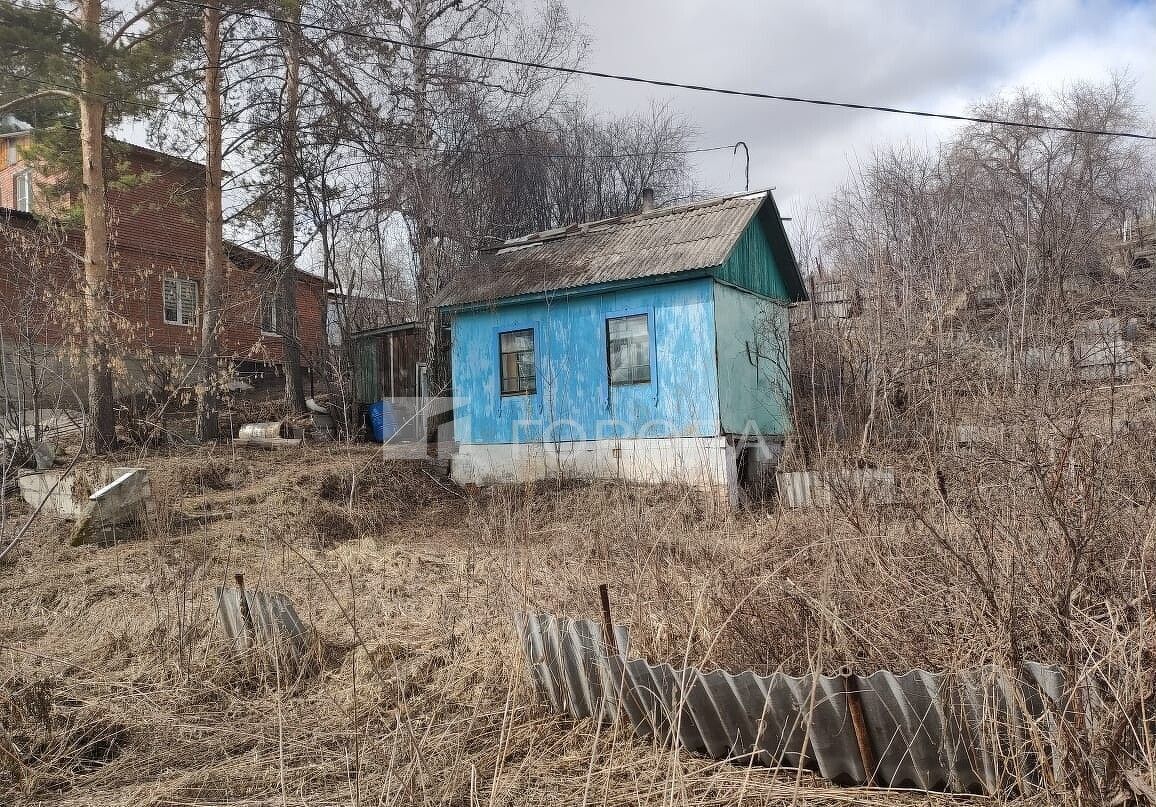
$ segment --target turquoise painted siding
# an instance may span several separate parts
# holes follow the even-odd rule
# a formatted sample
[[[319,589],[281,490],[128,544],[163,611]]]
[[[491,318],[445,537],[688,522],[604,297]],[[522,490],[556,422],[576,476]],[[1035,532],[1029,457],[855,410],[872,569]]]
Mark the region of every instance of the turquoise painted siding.
[[[741,434],[786,435],[790,426],[790,378],[788,360],[789,335],[787,309],[784,305],[718,282],[714,289],[721,423],[723,432]]]
[[[786,301],[792,299],[776,261],[772,246],[757,216],[748,226],[725,263],[714,271],[715,277],[729,284],[752,291],[765,297]]]
[[[467,444],[484,444],[626,437],[709,436],[719,434],[719,393],[714,351],[714,282],[708,277],[611,292],[516,304],[456,313],[453,326],[452,367],[455,398],[459,400],[455,422],[456,438]],[[652,343],[650,383],[613,388],[608,384],[606,360],[606,318],[642,311],[648,313]],[[499,395],[498,333],[527,327],[534,328],[538,378],[537,391],[528,397]]]

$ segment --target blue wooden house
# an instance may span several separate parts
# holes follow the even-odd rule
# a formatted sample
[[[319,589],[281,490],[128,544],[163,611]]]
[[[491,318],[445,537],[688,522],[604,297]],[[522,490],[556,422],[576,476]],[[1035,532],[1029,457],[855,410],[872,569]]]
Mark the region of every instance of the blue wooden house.
[[[477,265],[457,278],[438,295],[437,303],[451,323],[451,363],[458,451],[451,461],[451,476],[460,483],[484,484],[554,477],[621,478],[653,482],[673,481],[714,488],[734,498],[745,469],[764,468],[789,429],[788,304],[806,299],[805,288],[772,194],[764,190],[525,235],[482,252]]]

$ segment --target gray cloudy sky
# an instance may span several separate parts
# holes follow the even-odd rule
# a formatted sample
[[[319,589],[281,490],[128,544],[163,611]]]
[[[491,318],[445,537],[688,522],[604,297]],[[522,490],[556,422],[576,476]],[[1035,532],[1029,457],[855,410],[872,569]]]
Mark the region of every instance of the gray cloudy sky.
[[[1022,0],[948,0],[921,3],[884,0],[869,2],[754,0],[566,0],[572,14],[583,21],[592,41],[587,68],[707,85],[957,113],[966,111],[968,103],[1024,84],[1052,89],[1072,80],[1104,80],[1113,70],[1126,72],[1136,81],[1138,99],[1156,115],[1156,0]],[[830,193],[847,173],[849,163],[868,156],[878,146],[907,139],[931,144],[953,131],[956,124],[917,118],[712,95],[591,79],[586,81],[592,106],[614,114],[645,107],[651,99],[667,101],[695,124],[703,147],[745,140],[751,149],[751,188],[774,186],[785,216]],[[699,182],[720,193],[743,190],[743,159],[726,152],[698,156]]]

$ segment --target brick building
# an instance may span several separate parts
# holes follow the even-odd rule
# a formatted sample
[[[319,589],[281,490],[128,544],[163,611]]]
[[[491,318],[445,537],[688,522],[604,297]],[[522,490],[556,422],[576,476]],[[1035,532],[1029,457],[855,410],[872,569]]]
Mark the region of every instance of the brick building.
[[[108,203],[115,370],[118,395],[158,388],[187,386],[187,370],[200,345],[199,312],[205,248],[203,165],[141,147],[116,142],[110,149]],[[0,360],[0,398],[29,400],[28,386],[46,386],[59,396],[63,385],[75,392],[84,374],[81,356],[84,344],[82,299],[84,235],[79,223],[61,214],[72,200],[31,167],[23,154],[32,136],[27,131],[0,135]],[[277,263],[272,258],[228,242],[220,351],[243,375],[275,371],[283,359],[283,321],[276,294]],[[325,291],[321,278],[299,271],[297,301],[303,364],[318,367],[324,340]],[[34,371],[25,365],[40,363],[51,356],[40,383],[25,377]],[[43,390],[30,397],[45,399]]]

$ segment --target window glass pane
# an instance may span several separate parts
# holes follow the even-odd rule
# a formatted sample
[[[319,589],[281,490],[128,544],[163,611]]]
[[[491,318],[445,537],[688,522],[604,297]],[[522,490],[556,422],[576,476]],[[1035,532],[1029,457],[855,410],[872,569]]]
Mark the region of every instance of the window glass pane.
[[[503,353],[515,351],[533,350],[533,330],[523,330],[521,331],[501,333],[501,348]]]
[[[536,372],[534,350],[534,334],[532,328],[518,331],[500,333],[499,338],[500,364],[500,388],[502,394],[514,394],[533,393],[536,389]]]
[[[647,332],[647,316],[645,314],[627,317],[615,318],[608,320],[611,337],[622,339],[646,336]]]
[[[262,298],[261,323],[261,329],[268,333],[273,333],[277,332],[277,299],[275,294],[264,294]]]
[[[511,392],[517,389],[517,354],[502,354],[502,392]]]
[[[650,358],[648,324],[648,318],[646,314],[607,319],[607,356],[610,384],[622,384],[645,383],[650,381]]]
[[[22,212],[31,212],[32,208],[32,188],[31,173],[26,170],[16,175],[15,180],[15,209]]]
[[[163,282],[163,296],[164,318],[166,322],[177,322],[178,313],[177,308],[177,294],[175,280],[165,278]]]
[[[181,324],[190,325],[195,321],[197,299],[197,284],[192,281],[179,281],[180,291],[180,320]]]

